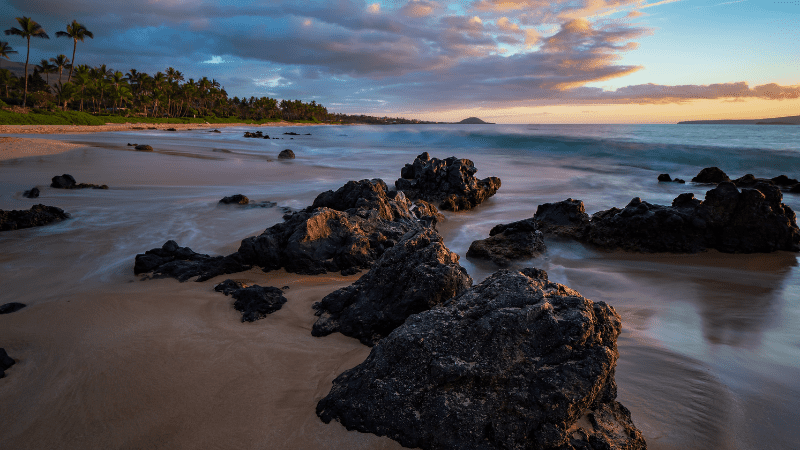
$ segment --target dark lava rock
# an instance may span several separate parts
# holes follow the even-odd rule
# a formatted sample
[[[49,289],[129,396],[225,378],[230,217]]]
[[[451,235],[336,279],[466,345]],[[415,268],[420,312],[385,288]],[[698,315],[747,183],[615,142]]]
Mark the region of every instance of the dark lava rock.
[[[296,157],[295,156],[294,152],[290,149],[285,149],[280,152],[278,156],[279,159],[293,159]]]
[[[12,302],[4,304],[0,307],[0,314],[7,314],[12,313],[18,311],[27,306],[26,304],[15,302]]]
[[[299,135],[299,133],[293,132],[286,132],[282,134],[286,135],[297,136]]]
[[[28,190],[24,191],[23,196],[26,198],[38,198],[40,194],[40,190],[35,187],[30,190]]]
[[[406,164],[401,171],[401,178],[395,182],[396,189],[404,191],[410,199],[421,199],[439,204],[439,208],[446,210],[458,211],[472,209],[496,193],[502,183],[498,177],[489,177],[479,181],[474,175],[477,171],[473,162],[467,159],[459,159],[452,157],[442,160],[430,157],[428,153],[424,152],[416,158],[412,164]]]
[[[442,306],[409,317],[406,322],[377,344],[364,362],[336,377],[330,393],[317,404],[317,414],[326,424],[335,418],[348,429],[390,437],[405,446],[429,449],[645,449],[645,441],[630,419],[630,412],[616,400],[617,392],[614,376],[618,353],[616,342],[621,329],[620,316],[604,302],[593,302],[565,286],[548,281],[546,273],[535,268],[518,271],[502,270]]]
[[[227,196],[220,200],[219,203],[224,204],[235,204],[246,205],[250,203],[249,198],[241,194],[236,194],[232,196]]]
[[[5,371],[15,364],[15,361],[11,358],[9,356],[3,348],[0,348],[0,378],[5,378]]]
[[[38,204],[31,207],[30,210],[10,210],[8,211],[0,210],[0,231],[6,231],[41,226],[66,219],[70,217],[68,213],[65,213],[62,209],[55,207]]]
[[[789,190],[790,193],[800,193],[800,183],[791,187]]]
[[[387,250],[366,274],[350,286],[335,291],[313,305],[315,315],[320,317],[312,328],[312,336],[325,336],[337,331],[354,338],[369,346],[373,345],[403,323],[410,316],[437,306],[469,289],[473,282],[465,269],[458,264],[459,256],[447,249],[438,233],[432,228],[410,231],[393,247]]]
[[[221,133],[221,131],[217,129],[215,129],[208,132],[215,133]]]
[[[759,183],[752,189],[739,190],[730,182],[724,182],[706,193],[705,201],[697,200],[692,193],[680,194],[670,206],[654,205],[635,197],[624,209],[614,208],[596,213],[590,218],[583,212],[582,224],[565,229],[560,234],[609,249],[619,248],[628,251],[693,253],[708,249],[714,249],[728,253],[772,252],[777,250],[800,251],[800,230],[797,225],[795,212],[783,203],[780,189],[774,185]],[[557,228],[537,212],[537,223],[543,231]]]
[[[660,174],[658,177],[658,181],[661,182],[672,182],[672,179],[670,175],[668,174]]]
[[[575,237],[575,235],[589,224],[589,218],[585,211],[584,205],[582,201],[569,198],[560,202],[543,204],[538,206],[534,218],[538,229],[545,233],[568,237]]]
[[[166,131],[170,131],[173,132],[178,130],[175,128],[167,128]]]
[[[675,178],[674,180],[673,178],[673,182],[684,184],[686,183],[685,180],[679,178]]]
[[[796,185],[800,182],[796,179],[792,179],[785,175],[780,175],[771,179],[771,181],[776,185],[783,187],[791,187]]]
[[[169,240],[162,247],[146,251],[145,253],[136,255],[134,270],[134,274],[152,273],[158,276],[172,277],[182,282],[198,276],[197,281],[204,281],[219,275],[239,272],[250,269],[249,265],[243,263],[237,254],[213,257],[205,254],[199,254],[186,247],[180,247],[175,241]]]
[[[428,227],[437,221],[438,212],[435,207],[423,201],[411,202],[400,192],[390,192],[382,179],[349,182],[336,191],[328,191],[319,195],[311,206],[303,210],[285,214],[283,222],[270,227],[260,235],[244,239],[237,252],[227,256],[214,257],[198,254],[186,248],[179,248],[172,240],[160,249],[154,249],[136,257],[135,273],[150,273],[174,277],[184,281],[198,275],[197,281],[203,281],[220,274],[238,272],[256,265],[266,271],[282,268],[289,272],[305,274],[317,274],[367,268],[409,231]]]
[[[256,265],[268,270],[284,267],[286,271],[304,274],[318,274],[355,268],[367,269],[387,249],[391,247],[409,231],[429,226],[433,219],[425,213],[436,209],[431,205],[421,208],[410,202],[402,192],[391,192],[381,179],[350,181],[338,190],[321,193],[307,209],[284,216],[285,221],[268,228],[262,235],[244,239],[237,253],[249,264]]]
[[[242,312],[242,322],[252,322],[264,318],[268,315],[280,309],[287,300],[280,289],[273,287],[264,287],[257,285],[248,286],[238,281],[228,279],[215,286],[215,290],[231,296],[235,299],[234,308],[238,311]]]
[[[501,266],[507,266],[513,260],[528,259],[541,255],[546,249],[542,232],[537,229],[534,219],[526,219],[508,224],[499,224],[490,230],[490,237],[486,239],[473,241],[468,250],[466,257],[473,258],[487,259]]]
[[[257,131],[255,132],[245,132],[243,137],[248,138],[262,138],[264,137],[262,131]]]
[[[153,147],[149,145],[137,145],[133,148],[138,151],[143,151],[150,152],[154,151]]]
[[[94,189],[108,189],[108,185],[101,185],[82,183],[77,183],[74,177],[68,174],[64,174],[60,176],[56,176],[52,178],[51,186],[52,188],[67,189],[85,189],[89,188]]]
[[[711,183],[715,184],[723,182],[730,181],[729,177],[725,172],[720,169],[716,167],[709,167],[701,170],[696,177],[692,178],[691,182],[706,183]]]
[[[131,146],[133,146],[134,147],[138,145],[138,144],[133,143],[135,144],[133,144],[129,143],[126,145],[130,147]]]

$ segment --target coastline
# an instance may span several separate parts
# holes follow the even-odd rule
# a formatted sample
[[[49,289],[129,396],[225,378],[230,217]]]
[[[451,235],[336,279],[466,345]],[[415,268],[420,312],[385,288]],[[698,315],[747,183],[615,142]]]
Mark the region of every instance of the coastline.
[[[76,134],[105,132],[124,131],[145,130],[150,129],[165,130],[173,128],[179,131],[197,130],[198,129],[209,130],[226,127],[276,127],[299,126],[317,126],[326,124],[306,123],[296,123],[282,121],[260,124],[230,123],[175,124],[171,123],[126,123],[120,124],[108,123],[104,125],[0,125],[0,134]]]

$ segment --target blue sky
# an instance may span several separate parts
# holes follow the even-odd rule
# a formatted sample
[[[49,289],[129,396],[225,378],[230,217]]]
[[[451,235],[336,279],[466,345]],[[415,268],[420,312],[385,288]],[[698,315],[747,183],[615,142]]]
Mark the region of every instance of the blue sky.
[[[174,66],[188,78],[206,76],[218,80],[231,96],[267,96],[320,102],[333,111],[447,120],[473,114],[500,122],[659,122],[686,119],[800,114],[800,0],[570,0],[358,1],[151,0],[139,2],[116,0],[2,0],[0,4],[5,29],[16,25],[13,17],[28,16],[41,23],[52,39],[32,41],[31,62],[63,53],[71,57],[72,41],[54,36],[75,18],[96,35],[78,45],[77,64],[103,64],[126,73],[131,67],[151,74]],[[19,53],[13,60],[24,60],[25,41],[15,36],[3,36]]]

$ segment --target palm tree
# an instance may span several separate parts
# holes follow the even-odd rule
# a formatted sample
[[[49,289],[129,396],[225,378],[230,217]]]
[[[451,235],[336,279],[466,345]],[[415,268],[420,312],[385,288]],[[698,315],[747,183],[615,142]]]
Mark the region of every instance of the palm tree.
[[[4,57],[9,60],[10,60],[9,54],[17,54],[18,52],[12,49],[8,42],[0,41],[0,57]]]
[[[18,29],[13,27],[5,31],[5,35],[17,35],[27,39],[27,50],[25,66],[25,83],[23,101],[23,105],[25,105],[27,98],[28,72],[27,74],[30,46],[30,41],[31,37],[37,37],[47,39],[49,38],[44,29],[36,22],[30,18],[24,16],[15,18],[21,27]]]
[[[46,74],[46,81],[49,87],[49,74],[54,72],[56,66],[50,64],[48,60],[42,58],[39,65],[36,66],[36,69],[41,73]]]
[[[54,66],[58,69],[59,77],[59,83],[61,83],[62,75],[62,71],[64,68],[68,68],[72,71],[72,66],[69,59],[65,55],[61,54],[54,58],[50,58],[50,61],[54,63]]]
[[[56,32],[56,37],[68,37],[73,38],[74,43],[72,59],[74,66],[74,60],[77,43],[79,40],[83,42],[85,37],[93,38],[93,33],[89,31],[86,27],[73,19],[72,23],[67,25],[66,32],[62,31]],[[68,82],[71,82],[72,71],[71,66],[68,78]]]

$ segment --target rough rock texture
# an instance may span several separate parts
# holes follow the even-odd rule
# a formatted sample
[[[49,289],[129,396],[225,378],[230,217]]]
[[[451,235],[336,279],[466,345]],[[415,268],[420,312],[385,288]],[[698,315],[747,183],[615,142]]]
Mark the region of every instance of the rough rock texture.
[[[74,177],[68,174],[64,174],[60,176],[56,176],[52,178],[51,187],[55,188],[66,189],[83,189],[87,188],[98,189],[108,189],[108,185],[101,185],[81,183],[77,183]]]
[[[545,233],[568,237],[575,237],[578,232],[588,226],[590,217],[586,214],[583,202],[579,200],[570,198],[560,202],[543,204],[538,206],[534,218],[538,229]]]
[[[187,248],[180,248],[172,241],[168,248],[154,249],[136,257],[135,274],[153,272],[158,275],[172,276],[183,281],[199,275],[198,281],[203,281],[217,275],[237,272],[257,265],[266,271],[282,268],[289,272],[305,274],[318,274],[335,271],[351,274],[370,267],[375,260],[409,231],[428,227],[441,217],[435,207],[423,201],[411,203],[402,192],[389,192],[383,180],[376,179],[349,182],[336,191],[328,191],[319,195],[310,208],[284,215],[284,221],[269,228],[260,235],[244,239],[237,252],[227,256],[213,257],[196,253]]]
[[[685,180],[678,178],[672,179],[670,175],[668,174],[660,174],[657,178],[659,182],[668,182],[685,183]]]
[[[225,204],[235,204],[246,205],[250,203],[249,198],[241,194],[235,194],[235,195],[223,197],[218,203]]]
[[[716,184],[718,183],[730,181],[730,179],[726,173],[717,167],[709,167],[701,170],[696,177],[692,178],[691,182],[706,183],[711,183]]]
[[[135,145],[134,149],[138,151],[143,151],[150,152],[154,151],[153,147],[149,145]]]
[[[152,273],[157,276],[171,277],[183,282],[198,276],[197,281],[204,281],[219,275],[240,272],[248,269],[252,266],[243,263],[236,253],[226,256],[212,256],[197,253],[186,247],[180,247],[175,241],[169,240],[162,247],[146,251],[145,253],[136,255],[134,270],[134,274]]]
[[[472,241],[466,256],[472,258],[488,259],[501,266],[506,266],[513,260],[528,259],[541,255],[546,249],[542,232],[538,230],[535,222],[532,218],[506,224],[500,224],[492,228],[487,239]]]
[[[0,314],[7,314],[11,313],[16,312],[27,306],[27,305],[22,303],[16,302],[12,302],[4,304],[0,307]]]
[[[395,182],[396,188],[405,192],[406,196],[413,199],[422,199],[430,202],[439,203],[439,208],[446,210],[458,211],[472,209],[497,192],[501,185],[500,179],[496,177],[489,177],[479,181],[474,175],[478,171],[471,160],[452,157],[442,160],[430,157],[428,153],[424,152],[416,158],[412,164],[406,164],[401,171],[401,178]]]
[[[5,378],[5,370],[6,370],[15,364],[15,361],[11,358],[9,356],[3,348],[0,348],[0,378]]]
[[[472,284],[472,279],[458,263],[459,257],[445,247],[439,234],[431,228],[408,232],[394,247],[387,250],[366,274],[350,286],[335,291],[313,305],[316,315],[320,317],[312,328],[312,336],[325,336],[337,331],[360,340],[365,345],[372,346],[402,324],[409,316],[438,306],[467,290]]]
[[[278,155],[278,159],[295,159],[295,155],[293,151],[290,149],[284,149],[286,150],[282,150]]]
[[[228,279],[214,287],[215,290],[231,296],[235,299],[234,308],[238,311],[242,312],[242,322],[252,322],[264,318],[268,315],[280,309],[287,300],[280,289],[273,287],[264,287],[257,285],[248,286],[240,282]]]
[[[708,249],[714,249],[728,253],[772,252],[777,250],[800,251],[800,230],[797,225],[794,210],[782,203],[781,190],[777,186],[760,183],[753,189],[743,189],[739,191],[731,182],[724,182],[706,193],[705,201],[698,200],[690,193],[680,194],[670,206],[654,205],[635,197],[624,209],[614,208],[594,214],[590,222],[587,214],[583,213],[582,225],[562,229],[562,234],[609,249],[619,248],[627,251],[692,253]],[[535,218],[542,229],[553,229],[546,216],[540,217],[538,210]]]
[[[28,190],[24,191],[23,196],[23,197],[28,198],[38,198],[40,194],[40,190],[35,187],[30,190]]]
[[[412,203],[400,192],[390,192],[382,179],[350,181],[336,191],[328,191],[320,194],[309,208],[286,216],[284,222],[270,227],[261,235],[244,239],[238,251],[244,262],[270,270],[283,267],[289,272],[305,274],[317,274],[333,271],[346,271],[352,273],[351,269],[367,269],[387,249],[392,247],[407,231],[421,229],[436,220],[428,214],[436,209],[431,205],[420,207]]]
[[[326,424],[335,418],[348,429],[388,436],[405,446],[429,449],[645,449],[644,439],[632,422],[628,410],[616,401],[615,367],[618,356],[616,342],[621,327],[619,315],[604,302],[593,302],[567,287],[548,281],[546,273],[535,268],[518,271],[501,270],[442,307],[411,316],[407,322],[377,344],[363,363],[335,378],[331,392],[317,404],[317,414]]]
[[[70,217],[68,213],[65,213],[62,209],[55,207],[38,204],[31,207],[30,210],[7,210],[9,211],[0,210],[0,231],[6,231],[41,226],[66,219]]]

